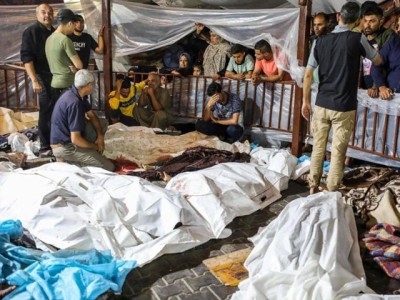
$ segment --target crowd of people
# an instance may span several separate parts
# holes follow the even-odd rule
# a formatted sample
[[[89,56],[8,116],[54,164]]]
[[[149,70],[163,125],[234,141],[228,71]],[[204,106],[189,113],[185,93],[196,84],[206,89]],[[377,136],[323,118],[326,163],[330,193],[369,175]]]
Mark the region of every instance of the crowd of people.
[[[338,15],[337,27],[333,18],[324,13],[317,14],[313,19],[313,35],[310,40],[311,53],[304,79],[303,116],[309,120],[311,115],[310,94],[311,82],[320,84],[312,123],[315,144],[313,153],[310,186],[312,193],[317,191],[321,174],[321,153],[326,150],[326,140],[330,127],[334,127],[334,145],[332,153],[332,174],[328,182],[328,189],[336,190],[343,172],[342,163],[354,119],[358,84],[367,89],[370,96],[391,99],[395,93],[400,91],[400,38],[394,31],[383,27],[384,16],[381,8],[374,1],[366,1],[361,7],[350,1]],[[112,170],[112,165],[101,155],[104,149],[104,134],[106,127],[87,104],[87,98],[93,89],[94,81],[93,75],[87,70],[91,51],[101,55],[104,51],[103,26],[99,29],[97,40],[84,31],[84,18],[68,9],[60,9],[56,16],[57,28],[53,28],[54,12],[49,4],[40,4],[36,10],[37,22],[25,30],[22,37],[21,56],[34,90],[39,96],[39,135],[41,143],[40,155],[53,155],[59,160],[81,165],[93,165]],[[215,135],[229,142],[240,141],[244,131],[240,119],[242,101],[237,95],[224,91],[222,86],[216,82],[223,77],[235,80],[249,80],[255,86],[263,82],[276,82],[283,79],[284,71],[275,63],[274,50],[266,39],[259,40],[254,46],[254,52],[243,45],[230,43],[201,23],[195,23],[193,32],[186,40],[185,48],[175,45],[166,54],[168,63],[156,72],[150,72],[145,80],[136,83],[135,68],[129,69],[127,73],[116,75],[115,88],[109,95],[110,119],[112,123],[120,122],[128,126],[142,126],[165,129],[170,129],[174,122],[172,99],[166,87],[165,74],[182,77],[207,75],[214,80],[207,88],[208,97],[202,119],[197,121],[196,130],[208,135]],[[359,60],[362,56],[362,74],[359,81]],[[399,19],[395,30],[399,30]]]

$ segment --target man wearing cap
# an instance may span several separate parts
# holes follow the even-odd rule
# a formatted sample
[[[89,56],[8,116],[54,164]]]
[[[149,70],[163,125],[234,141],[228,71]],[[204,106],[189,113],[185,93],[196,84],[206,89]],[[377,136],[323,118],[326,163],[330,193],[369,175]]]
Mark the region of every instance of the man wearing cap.
[[[40,155],[44,154],[50,150],[50,122],[52,110],[51,99],[51,83],[52,77],[46,57],[45,50],[45,44],[48,37],[54,32],[53,24],[53,10],[51,6],[47,4],[40,4],[36,9],[36,15],[37,21],[23,32],[20,52],[21,58],[27,73],[32,82],[32,86],[35,93],[38,93],[39,103],[39,118],[38,127],[40,142]]]
[[[91,109],[86,97],[92,93],[94,85],[94,77],[92,73],[85,69],[81,69],[75,75],[74,82],[74,86],[63,93],[58,100],[55,106],[51,121],[51,145],[54,155],[58,161],[62,161],[83,167],[86,166],[91,166],[103,168],[109,171],[113,171],[115,167],[112,162],[102,155],[105,146],[104,141],[104,133],[100,121],[96,115]],[[86,116],[89,120],[90,124],[86,123]]]
[[[70,9],[61,9],[58,13],[56,19],[58,21],[59,25],[53,34],[47,39],[45,49],[47,58],[51,72],[53,76],[51,84],[52,92],[52,100],[54,104],[65,89],[71,87],[74,82],[74,74],[78,69],[82,69],[82,63],[76,51],[72,42],[67,36],[73,32],[75,28],[75,21],[77,20],[75,15]]]
[[[90,51],[92,50],[98,54],[103,54],[104,48],[104,41],[103,37],[104,27],[102,26],[98,34],[98,41],[97,43],[90,34],[83,32],[85,25],[84,18],[80,15],[76,15],[77,20],[75,23],[75,28],[72,34],[68,35],[68,36],[73,42],[75,49],[81,60],[83,65],[83,68],[86,69],[88,68],[90,56]]]
[[[119,75],[118,73],[116,83],[116,90],[111,92],[109,96],[110,114],[111,122],[114,123],[120,122],[127,126],[140,126],[140,124],[133,116],[133,112],[138,100],[140,92],[143,90],[146,84],[146,80],[136,84],[132,84],[130,77],[124,77]]]

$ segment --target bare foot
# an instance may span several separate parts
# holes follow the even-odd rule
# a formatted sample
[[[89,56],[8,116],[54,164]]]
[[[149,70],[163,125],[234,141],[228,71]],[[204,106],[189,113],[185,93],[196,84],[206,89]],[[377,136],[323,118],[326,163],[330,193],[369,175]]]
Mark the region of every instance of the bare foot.
[[[10,286],[5,289],[0,290],[0,299],[1,299],[7,295],[9,294],[16,289],[16,286]]]
[[[312,195],[319,192],[319,188],[317,187],[311,187],[310,190],[310,195]]]
[[[172,177],[168,174],[165,172],[163,172],[163,179],[162,177],[163,181],[167,182],[171,180]]]

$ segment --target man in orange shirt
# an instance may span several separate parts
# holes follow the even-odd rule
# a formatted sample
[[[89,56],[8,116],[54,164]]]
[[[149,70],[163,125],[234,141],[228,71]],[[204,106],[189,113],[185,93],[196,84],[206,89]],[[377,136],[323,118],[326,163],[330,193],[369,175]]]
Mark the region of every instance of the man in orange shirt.
[[[252,75],[252,81],[253,85],[257,85],[262,82],[275,82],[281,80],[283,76],[283,70],[279,69],[276,65],[274,59],[271,46],[266,40],[259,40],[255,45],[255,52],[256,62],[254,71]]]

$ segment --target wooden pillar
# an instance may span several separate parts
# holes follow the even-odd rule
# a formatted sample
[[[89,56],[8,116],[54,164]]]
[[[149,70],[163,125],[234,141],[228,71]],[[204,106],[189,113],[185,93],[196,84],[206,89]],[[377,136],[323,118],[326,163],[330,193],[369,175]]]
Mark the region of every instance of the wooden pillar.
[[[300,66],[306,66],[308,58],[309,52],[309,42],[308,44],[310,33],[310,24],[312,1],[310,0],[300,0],[299,2],[300,16],[299,20],[298,43],[298,47],[297,56]],[[302,96],[302,88],[296,85],[295,92],[294,112],[293,117],[293,126],[292,147],[291,145],[292,154],[298,157],[302,154],[302,149],[305,132],[306,124],[304,119],[301,114]]]
[[[105,44],[103,58],[104,83],[104,91],[105,111],[106,117],[108,117],[109,109],[108,96],[111,91],[112,87],[112,43],[111,20],[111,0],[102,0],[102,22],[105,27],[104,32],[104,42]]]

